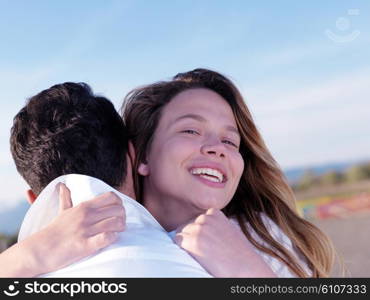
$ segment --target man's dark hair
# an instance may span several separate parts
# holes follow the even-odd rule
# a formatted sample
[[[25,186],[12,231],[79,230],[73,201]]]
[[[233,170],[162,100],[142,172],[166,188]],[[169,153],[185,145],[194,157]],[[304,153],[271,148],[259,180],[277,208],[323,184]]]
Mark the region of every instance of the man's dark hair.
[[[59,176],[73,173],[91,176],[100,179],[113,187],[120,187],[126,175],[126,156],[128,144],[127,133],[123,121],[110,101],[103,97],[94,95],[90,87],[84,83],[77,83],[68,82],[61,84],[55,85],[30,98],[27,103],[14,118],[10,141],[12,154],[18,171],[30,186],[37,196],[47,184]]]

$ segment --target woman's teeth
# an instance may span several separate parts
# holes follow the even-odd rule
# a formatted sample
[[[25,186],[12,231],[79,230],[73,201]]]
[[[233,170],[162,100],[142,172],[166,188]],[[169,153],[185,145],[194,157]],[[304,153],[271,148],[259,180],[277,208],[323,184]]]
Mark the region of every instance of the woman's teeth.
[[[220,182],[222,182],[217,178],[206,175],[203,174],[199,175],[199,176],[213,182],[219,183]]]
[[[223,182],[224,177],[222,173],[221,173],[217,170],[209,168],[195,168],[191,170],[191,174],[195,175],[199,175],[200,177],[204,178],[213,182],[219,182],[217,183]]]

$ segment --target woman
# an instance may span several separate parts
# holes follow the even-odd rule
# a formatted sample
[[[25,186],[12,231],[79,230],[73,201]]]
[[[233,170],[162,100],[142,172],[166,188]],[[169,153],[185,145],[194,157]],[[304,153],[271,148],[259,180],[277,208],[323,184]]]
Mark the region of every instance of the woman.
[[[294,195],[277,164],[272,157],[257,129],[240,93],[230,80],[218,73],[203,69],[197,69],[192,71],[176,75],[173,80],[156,83],[136,89],[129,93],[122,109],[123,117],[129,130],[136,153],[134,169],[138,171],[134,176],[135,190],[138,198],[167,230],[171,230],[210,207],[215,207],[222,210],[226,216],[236,221],[247,240],[260,252],[275,258],[288,267],[293,273],[300,277],[328,277],[334,260],[334,251],[332,245],[326,236],[313,225],[299,216],[296,211]],[[177,113],[176,108],[192,97],[197,96],[198,102],[208,97],[210,93],[225,101],[225,110],[229,108],[235,119],[235,124],[226,124],[228,130],[217,129],[221,133],[210,142],[208,150],[202,150],[202,142],[209,142],[207,120],[197,114],[186,117],[176,115],[183,122],[177,127],[171,128],[171,122],[177,123],[170,116]],[[183,143],[187,139],[199,146],[198,152],[208,152],[213,155],[212,161],[220,163],[226,155],[240,155],[244,165],[238,186],[229,186],[222,180],[223,171],[219,168],[222,164],[209,168],[221,172],[204,171],[202,166],[192,169],[186,164],[189,153],[182,153],[180,158],[176,158],[176,152],[182,149],[171,144],[177,129],[178,134],[189,135],[182,138]],[[222,203],[219,189],[214,186],[214,193],[207,192],[193,196],[192,188],[197,188],[196,183],[185,177],[186,171],[213,177],[200,180],[221,180],[213,185],[225,185],[228,199]],[[288,238],[288,241],[277,241],[270,230],[274,223]],[[176,193],[186,193],[186,200],[193,205],[186,204],[176,197]],[[238,177],[237,163],[230,164],[231,175]],[[187,189],[178,190],[178,181],[188,184]],[[212,103],[208,101],[202,112],[212,108]],[[308,269],[299,261],[300,255],[306,261]],[[164,221],[171,211],[175,215]],[[291,241],[291,249],[283,245]],[[175,167],[170,166],[175,159]],[[173,150],[166,151],[166,146]],[[224,116],[220,115],[221,121]]]
[[[138,200],[142,202],[167,231],[177,230],[175,241],[192,255],[215,276],[233,277],[244,273],[235,273],[235,268],[243,259],[256,261],[255,269],[271,277],[270,271],[255,254],[261,253],[266,262],[279,262],[280,266],[285,266],[295,275],[301,277],[328,277],[333,260],[333,252],[330,242],[317,228],[299,217],[295,211],[294,197],[281,172],[260,137],[249,112],[238,90],[228,79],[218,73],[202,69],[197,70],[177,75],[172,81],[156,83],[133,91],[127,96],[123,112],[123,117],[129,129],[136,152],[134,181]],[[216,252],[215,257],[221,260],[223,253],[229,260],[220,264],[231,266],[226,276],[202,254]],[[204,235],[197,234],[200,228],[207,228]],[[233,229],[225,215],[235,223]],[[203,249],[197,248],[203,240]],[[284,272],[276,275],[284,276]],[[209,245],[215,246],[209,250]]]

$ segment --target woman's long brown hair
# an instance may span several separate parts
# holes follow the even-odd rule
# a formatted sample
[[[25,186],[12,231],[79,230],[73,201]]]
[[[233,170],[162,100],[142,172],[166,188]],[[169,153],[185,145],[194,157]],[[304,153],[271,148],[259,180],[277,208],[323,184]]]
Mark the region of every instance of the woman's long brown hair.
[[[294,195],[280,168],[270,153],[257,129],[241,94],[232,82],[224,76],[216,72],[205,69],[196,69],[189,72],[177,74],[172,80],[159,82],[132,90],[126,97],[121,110],[122,116],[127,126],[131,140],[136,151],[136,157],[134,165],[134,180],[136,196],[139,202],[143,203],[143,179],[136,171],[140,162],[144,162],[149,149],[163,109],[175,96],[184,90],[198,88],[207,88],[221,95],[231,105],[241,137],[240,152],[246,164],[236,192],[230,202],[223,210],[228,217],[235,217],[246,237],[256,248],[278,259],[287,265],[291,271],[300,277],[328,277],[335,260],[335,251],[331,242],[324,233],[312,224],[299,216],[296,209]],[[307,272],[297,260],[296,256],[274,239],[262,220],[261,213],[263,213],[273,220],[290,239],[293,245],[305,258],[311,274]],[[268,248],[253,238],[246,228],[247,221],[253,229],[268,246]]]

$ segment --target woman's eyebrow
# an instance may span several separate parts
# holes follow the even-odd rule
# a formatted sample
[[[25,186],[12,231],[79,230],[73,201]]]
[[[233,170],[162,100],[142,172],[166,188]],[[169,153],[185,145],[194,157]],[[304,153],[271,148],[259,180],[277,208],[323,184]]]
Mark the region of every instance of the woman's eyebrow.
[[[200,115],[196,114],[185,114],[187,115],[183,115],[175,119],[172,123],[173,124],[181,120],[186,119],[188,118],[193,119],[200,122],[206,122],[206,119]]]
[[[207,120],[203,117],[201,115],[195,114],[186,114],[177,118],[172,122],[170,123],[170,127],[171,126],[179,121],[186,119],[192,119],[201,122],[206,122]],[[240,135],[238,129],[233,126],[229,125],[225,127],[226,129],[227,130],[236,134],[240,137]]]

